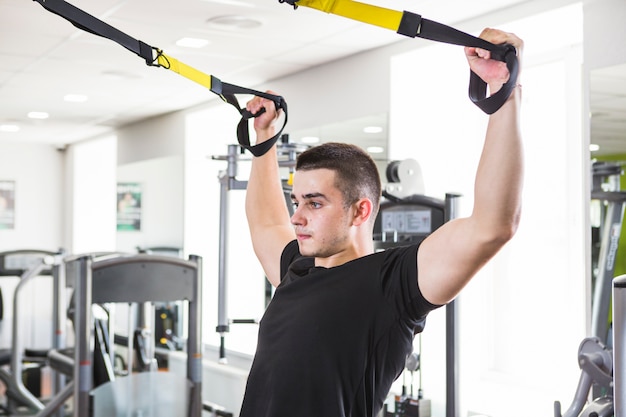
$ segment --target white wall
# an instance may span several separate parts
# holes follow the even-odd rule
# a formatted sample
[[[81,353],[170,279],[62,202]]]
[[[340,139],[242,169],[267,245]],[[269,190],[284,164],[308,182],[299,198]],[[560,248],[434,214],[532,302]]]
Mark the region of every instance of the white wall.
[[[622,0],[584,0],[584,47],[585,65],[587,69],[601,68],[626,62],[626,28],[626,3]]]
[[[65,157],[63,152],[50,145],[4,143],[0,145],[0,180],[6,180],[15,181],[15,228],[0,230],[0,251],[31,248],[55,251],[63,245],[63,231],[64,185],[63,181]]]
[[[183,248],[183,158],[179,156],[172,156],[151,159],[117,166],[117,182],[136,183],[141,187],[141,226],[140,231],[130,230],[117,231],[116,250],[124,252],[135,253],[138,247],[153,247],[157,246],[179,248]]]
[[[116,210],[116,157],[117,149],[115,136],[109,136],[81,143],[71,146],[68,152],[68,181],[71,191],[68,195],[70,199],[66,215],[72,226],[68,229],[67,246],[68,253],[77,254],[115,250]]]
[[[38,249],[55,251],[63,247],[64,173],[65,153],[49,145],[10,143],[0,143],[0,180],[15,181],[15,223],[13,229],[0,229],[0,251],[23,249]],[[36,348],[45,348],[51,346],[52,336],[52,324],[40,318],[50,316],[52,307],[51,290],[51,279],[47,277],[37,277],[23,289],[20,307],[23,338],[26,346]],[[0,348],[10,348],[13,313],[13,292],[19,281],[18,277],[0,277],[4,309],[4,319],[0,321]]]
[[[184,137],[184,118],[181,112],[176,112],[158,117],[147,119],[124,127],[118,130],[117,135],[118,140],[117,149],[117,161],[118,165],[124,165],[135,162],[163,157],[167,157],[177,155],[183,155]]]

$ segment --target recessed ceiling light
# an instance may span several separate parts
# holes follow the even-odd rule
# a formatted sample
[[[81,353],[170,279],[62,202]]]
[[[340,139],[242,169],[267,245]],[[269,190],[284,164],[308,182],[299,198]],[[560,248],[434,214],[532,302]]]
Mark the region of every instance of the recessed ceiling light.
[[[306,136],[301,138],[301,142],[303,143],[310,144],[317,143],[320,141],[319,137],[313,136]]]
[[[383,131],[383,128],[379,126],[368,126],[363,129],[364,134],[365,133],[379,133]]]
[[[20,128],[18,125],[12,124],[1,124],[0,127],[0,131],[3,132],[11,132],[9,133],[17,132],[21,129]]]
[[[256,6],[255,5],[249,2],[242,1],[236,0],[203,0],[205,1],[215,3],[228,5],[233,6],[246,7],[253,8]]]
[[[207,24],[212,27],[219,29],[235,30],[238,29],[251,29],[256,28],[262,26],[262,22],[258,20],[244,16],[238,15],[225,15],[211,18],[207,20]]]
[[[64,97],[64,101],[69,102],[77,103],[81,103],[85,102],[89,99],[86,95],[82,94],[66,94]]]
[[[366,149],[369,153],[375,154],[379,154],[384,152],[384,148],[379,146],[371,146]]]
[[[27,114],[28,118],[35,119],[41,119],[41,120],[49,118],[49,114],[47,112],[37,111],[32,111]]]
[[[195,38],[185,37],[176,41],[176,45],[181,47],[194,48],[201,48],[209,44],[210,43],[207,39]]]
[[[590,152],[594,152],[599,151],[600,147],[598,144],[590,144],[589,148]]]

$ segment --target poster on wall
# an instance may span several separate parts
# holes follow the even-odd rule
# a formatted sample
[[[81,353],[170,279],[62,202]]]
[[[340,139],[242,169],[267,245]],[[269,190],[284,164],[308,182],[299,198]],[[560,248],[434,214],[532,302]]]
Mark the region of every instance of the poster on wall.
[[[15,181],[0,180],[0,230],[5,229],[14,229],[15,225]]]
[[[141,184],[137,183],[117,183],[117,231],[141,231],[141,205],[142,195]]]

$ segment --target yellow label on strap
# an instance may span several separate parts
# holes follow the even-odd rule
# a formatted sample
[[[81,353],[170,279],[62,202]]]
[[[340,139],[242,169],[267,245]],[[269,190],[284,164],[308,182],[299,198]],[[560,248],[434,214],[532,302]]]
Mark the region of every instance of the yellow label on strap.
[[[209,91],[212,87],[211,76],[200,71],[171,57],[160,52],[157,58],[157,62],[160,66],[173,71],[209,89]]]
[[[393,10],[354,1],[348,0],[299,0],[296,4],[300,6],[308,7],[316,9],[373,25],[392,30],[397,31],[399,27],[403,12]]]

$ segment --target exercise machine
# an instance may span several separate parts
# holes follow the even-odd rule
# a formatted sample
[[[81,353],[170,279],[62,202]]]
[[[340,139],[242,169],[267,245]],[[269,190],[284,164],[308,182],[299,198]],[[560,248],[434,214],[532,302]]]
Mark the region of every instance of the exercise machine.
[[[79,255],[65,259],[67,281],[73,285],[75,296],[74,314],[75,344],[71,359],[53,350],[49,356],[56,366],[69,365],[64,368],[72,371],[71,391],[67,388],[50,402],[54,404],[36,416],[40,417],[46,416],[72,395],[74,415],[82,417],[141,415],[150,416],[173,415],[193,417],[200,417],[202,409],[201,396],[201,296],[202,262],[200,257],[191,256],[186,260],[163,256],[142,254],[136,255],[118,255],[105,256]],[[187,346],[187,374],[183,382],[171,374],[160,372],[149,372],[129,375],[106,382],[97,387],[93,388],[93,374],[97,364],[92,360],[91,337],[94,318],[92,304],[121,303],[141,303],[186,300],[189,316]],[[104,353],[101,358],[108,357]]]
[[[160,349],[167,351],[183,351],[185,334],[184,333],[184,311],[182,302],[178,301],[176,302],[162,302],[154,303],[153,308],[146,306],[139,309],[137,328],[133,333],[135,341],[135,346],[142,345],[147,345],[155,350],[155,354],[158,363],[158,367],[166,367],[167,363],[167,355],[156,353]],[[141,247],[137,246],[137,253],[167,256],[183,259],[184,256],[182,248],[171,246],[157,246]],[[141,359],[142,349],[137,349],[136,352],[141,357],[137,361],[145,363],[144,367],[153,365],[146,363],[146,358]],[[153,333],[154,343],[148,340],[149,333]],[[149,323],[148,316],[151,315],[155,317],[153,323]],[[144,355],[149,357],[149,352]]]
[[[244,159],[239,145],[228,145],[228,151],[226,155],[213,156],[212,160],[227,161],[227,169],[219,173],[220,191],[220,213],[218,279],[218,323],[216,329],[220,336],[219,363],[227,363],[225,344],[225,336],[230,330],[230,324],[257,324],[257,319],[232,319],[228,318],[227,297],[228,286],[227,277],[228,220],[228,210],[229,204],[228,192],[234,190],[243,190],[247,188],[248,181],[237,179],[238,171],[238,162]],[[289,172],[288,178],[283,180],[285,200],[291,214],[293,215],[290,194],[290,179],[294,169],[297,155],[307,149],[307,145],[302,145],[289,143],[289,135],[283,134],[277,145],[278,158],[280,167],[288,168]],[[271,285],[267,281],[265,295],[267,305],[271,296]]]
[[[418,162],[412,159],[393,161],[388,164],[386,171],[387,182],[384,186],[382,203],[374,227],[375,250],[383,250],[396,246],[419,243],[435,230],[458,215],[459,194],[448,193],[443,200],[424,195],[424,187],[421,169]],[[457,350],[458,338],[456,300],[446,305],[446,417],[454,417],[458,416],[458,355]],[[407,393],[404,385],[403,393],[395,398],[393,412],[385,411],[384,414],[389,417],[430,417],[430,401],[423,399],[421,382],[416,396],[413,392]],[[412,380],[414,372],[419,371],[421,381],[420,356],[421,352],[413,352],[407,359],[405,374],[410,371]]]
[[[595,162],[592,166],[592,182],[591,199],[599,204],[599,226],[594,234],[594,255],[592,260],[593,268],[591,335],[581,342],[578,353],[578,361],[581,373],[573,401],[564,414],[561,414],[561,403],[556,401],[554,407],[554,417],[611,417],[622,410],[614,405],[614,393],[619,393],[614,385],[617,381],[617,375],[624,371],[623,360],[619,363],[620,367],[615,369],[613,340],[618,341],[613,332],[618,330],[623,334],[623,328],[617,329],[614,321],[611,327],[610,307],[612,303],[612,294],[614,304],[618,301],[613,293],[618,293],[614,287],[615,265],[626,202],[626,192],[620,191],[619,181],[622,174],[622,167],[617,163]],[[621,318],[623,327],[623,317],[613,310],[613,317]]]
[[[63,292],[58,290],[63,281],[61,262],[63,251],[54,252],[41,250],[23,249],[0,253],[0,276],[16,276],[20,278],[13,294],[11,337],[11,349],[0,349],[0,365],[7,369],[0,368],[0,380],[5,386],[6,404],[0,408],[2,412],[11,415],[16,413],[43,409],[44,406],[40,399],[41,377],[41,370],[46,364],[47,350],[26,349],[21,330],[23,326],[22,319],[25,301],[21,299],[24,288],[38,276],[51,276],[53,281],[52,308],[52,333],[51,348],[60,348],[64,346],[65,340],[64,331]],[[53,394],[63,386],[63,378],[55,373],[52,380],[52,388]]]

